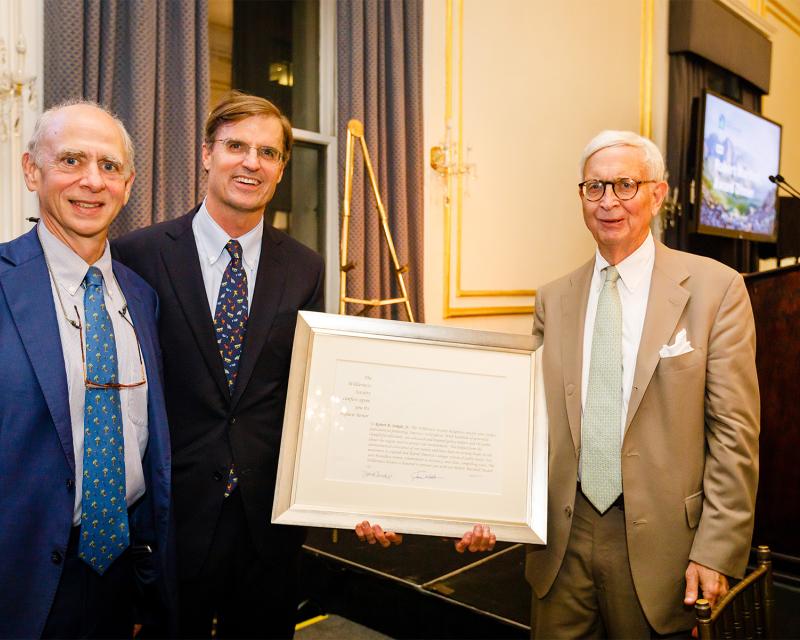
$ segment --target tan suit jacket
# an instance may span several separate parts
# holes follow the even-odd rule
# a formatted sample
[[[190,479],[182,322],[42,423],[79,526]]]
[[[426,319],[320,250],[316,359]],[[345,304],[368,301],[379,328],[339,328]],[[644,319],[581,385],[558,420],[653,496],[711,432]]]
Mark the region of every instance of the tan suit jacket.
[[[628,549],[632,575],[639,600],[651,626],[662,635],[690,628],[694,613],[683,605],[686,567],[690,559],[730,576],[743,575],[751,543],[758,470],[759,396],[755,365],[755,329],[750,301],[741,275],[714,260],[669,249],[657,242],[650,292],[634,376],[622,448],[622,474]],[[541,288],[537,293],[534,332],[544,344],[543,363],[549,423],[548,545],[528,547],[526,575],[537,597],[545,597],[561,567],[571,528],[580,453],[582,349],[587,302],[595,258],[574,272]],[[661,359],[658,353],[663,344],[671,344],[683,328],[694,350],[683,355]]]

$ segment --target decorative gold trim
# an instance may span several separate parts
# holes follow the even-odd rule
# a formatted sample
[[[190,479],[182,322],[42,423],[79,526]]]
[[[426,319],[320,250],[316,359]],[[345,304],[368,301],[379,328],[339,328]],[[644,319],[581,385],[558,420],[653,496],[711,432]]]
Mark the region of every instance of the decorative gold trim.
[[[533,306],[452,307],[450,303],[452,266],[452,199],[456,198],[455,298],[493,297],[532,297],[536,295],[536,289],[517,289],[509,290],[493,289],[479,290],[462,288],[461,270],[463,207],[463,175],[460,171],[455,178],[456,188],[454,193],[452,175],[445,175],[444,219],[445,249],[443,318],[471,316],[525,314],[533,312]],[[456,166],[463,164],[463,0],[444,0],[446,7],[445,63],[445,126],[451,126],[453,113],[453,17],[454,3],[457,2],[458,22],[458,75],[457,100],[458,120],[456,154]],[[639,110],[639,128],[642,135],[652,138],[653,74],[653,48],[655,21],[655,0],[642,0],[641,23],[641,44]],[[770,4],[778,4],[773,0],[750,0]]]
[[[444,259],[443,318],[450,318],[450,292],[452,227],[451,218],[452,176],[448,171],[445,175],[444,210],[444,231],[445,235]],[[446,8],[445,31],[445,127],[449,126],[452,115],[452,39],[453,23],[452,16],[453,0],[444,0]]]
[[[529,297],[535,295],[535,290],[506,290],[500,289],[482,290],[466,289],[462,288],[462,261],[463,193],[463,173],[459,172],[457,176],[457,215],[456,238],[457,243],[456,252],[456,298],[463,297],[501,297],[505,296],[512,297],[522,296]],[[459,0],[458,53],[458,119],[457,166],[462,166],[464,162],[463,135],[463,53],[464,49],[463,22],[463,0]]]
[[[536,292],[536,289],[525,290],[521,290],[476,290],[462,291],[457,295],[460,297],[491,297],[514,296],[535,296]]]
[[[533,306],[495,306],[464,308],[451,306],[451,275],[455,276],[455,298],[484,297],[531,297],[535,295],[535,289],[527,290],[516,289],[510,290],[471,290],[462,288],[461,283],[463,200],[463,173],[459,172],[455,175],[445,174],[444,221],[445,244],[444,249],[444,295],[443,318],[455,317],[520,314],[532,313]],[[461,166],[464,160],[463,135],[463,91],[464,11],[463,0],[445,0],[446,15],[445,54],[445,127],[452,127],[454,89],[453,80],[454,8],[458,27],[457,54],[458,58],[457,77],[457,141],[455,141],[455,166]],[[455,197],[456,221],[455,274],[452,266],[453,202]]]
[[[764,0],[763,11],[771,15],[800,37],[800,18],[781,3],[776,0]]]
[[[640,60],[641,64],[640,77],[640,119],[639,126],[640,134],[648,138],[652,138],[652,102],[653,80],[653,42],[655,7],[655,0],[642,0],[641,23],[641,45],[642,49]]]
[[[450,307],[448,317],[465,317],[480,316],[503,315],[515,315],[532,314],[534,310],[534,305],[528,306],[515,306],[467,307],[460,308]]]
[[[511,297],[528,297],[535,296],[537,290],[533,289],[492,290],[470,290],[456,289],[456,297],[502,297],[506,296]]]
[[[445,0],[446,6],[446,32],[445,45],[446,85],[445,108],[445,113],[446,125],[452,116],[452,43],[453,21],[453,0]]]

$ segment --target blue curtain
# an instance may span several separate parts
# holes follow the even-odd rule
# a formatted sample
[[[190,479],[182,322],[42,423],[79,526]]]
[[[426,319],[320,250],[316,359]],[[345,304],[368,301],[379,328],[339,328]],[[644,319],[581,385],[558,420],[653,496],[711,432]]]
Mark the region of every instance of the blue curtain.
[[[344,0],[337,3],[337,37],[340,192],[343,196],[346,135],[346,125],[351,118],[364,123],[365,138],[387,212],[392,235],[400,263],[409,266],[407,281],[412,309],[418,322],[423,320],[423,189],[424,169],[422,91],[423,2],[419,0]],[[353,187],[348,258],[357,265],[348,275],[348,296],[364,299],[395,297],[399,295],[390,256],[384,241],[369,182],[357,148]],[[399,304],[370,311],[369,315],[405,319],[405,313]],[[347,313],[360,313],[356,306]]]
[[[44,4],[44,108],[68,99],[83,98],[96,101],[111,109],[123,120],[133,140],[136,157],[136,177],[130,201],[112,226],[112,236],[159,221],[179,216],[195,204],[204,191],[204,174],[200,161],[203,122],[208,111],[209,91],[207,2],[193,0],[47,0]]]

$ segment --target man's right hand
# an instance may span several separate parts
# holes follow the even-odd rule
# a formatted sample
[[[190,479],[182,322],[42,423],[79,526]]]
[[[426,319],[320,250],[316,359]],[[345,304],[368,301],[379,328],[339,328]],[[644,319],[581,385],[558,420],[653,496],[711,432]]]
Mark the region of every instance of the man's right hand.
[[[476,524],[471,531],[467,531],[460,540],[455,543],[455,548],[458,553],[464,553],[467,549],[471,552],[479,552],[492,551],[496,542],[496,538],[495,534],[491,532],[489,525]]]
[[[393,545],[400,545],[403,539],[403,535],[392,532],[385,532],[379,524],[370,525],[369,521],[365,521],[355,526],[355,532],[361,542],[366,542],[372,545],[379,543],[382,547],[387,548]]]

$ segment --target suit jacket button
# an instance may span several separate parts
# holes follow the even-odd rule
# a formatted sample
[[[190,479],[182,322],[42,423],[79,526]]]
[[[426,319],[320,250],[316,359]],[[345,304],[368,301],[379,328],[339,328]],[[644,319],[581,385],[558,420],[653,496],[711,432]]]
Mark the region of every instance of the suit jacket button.
[[[62,561],[62,554],[58,551],[57,550],[52,552],[51,557],[51,561],[55,564],[60,564]]]
[[[572,512],[572,507],[569,505],[568,504],[565,508],[565,513],[567,518],[571,518]]]
[[[566,388],[567,395],[571,396],[574,392],[575,389],[575,385],[573,384],[568,384]]]
[[[233,425],[236,423],[236,417],[231,417],[228,424]]]
[[[213,479],[216,481],[221,481],[223,476],[221,472],[217,471],[216,470],[213,474]]]
[[[72,491],[74,487],[74,481],[71,477],[66,480],[66,487],[68,491]]]

